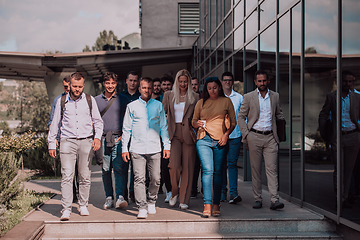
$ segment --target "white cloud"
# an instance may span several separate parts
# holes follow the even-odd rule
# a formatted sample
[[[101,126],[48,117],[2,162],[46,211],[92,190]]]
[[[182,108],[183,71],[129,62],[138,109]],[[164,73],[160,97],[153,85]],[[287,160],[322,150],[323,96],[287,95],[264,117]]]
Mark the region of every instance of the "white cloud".
[[[70,0],[55,1],[43,0],[34,0],[30,1],[22,0],[15,1],[11,0],[0,0],[0,23],[1,29],[0,42],[1,50],[6,51],[13,51],[13,48],[6,49],[2,46],[9,46],[8,39],[16,39],[16,51],[25,52],[44,52],[47,50],[59,50],[66,53],[75,52],[81,52],[85,45],[92,46],[102,30],[113,30],[116,35],[120,38],[133,32],[139,32],[138,21],[138,1],[130,0],[80,0],[76,1]]]

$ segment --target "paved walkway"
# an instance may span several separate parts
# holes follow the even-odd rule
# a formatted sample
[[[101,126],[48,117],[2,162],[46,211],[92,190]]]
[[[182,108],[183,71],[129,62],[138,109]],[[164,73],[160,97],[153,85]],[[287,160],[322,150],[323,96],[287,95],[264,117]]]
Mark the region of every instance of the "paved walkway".
[[[220,219],[300,219],[321,219],[324,217],[320,215],[281,199],[285,206],[283,210],[274,211],[269,209],[270,205],[269,194],[267,191],[263,191],[263,209],[252,209],[253,202],[251,182],[243,182],[239,179],[239,192],[244,201],[236,205],[232,205],[226,202],[221,204],[221,214]],[[103,221],[126,220],[136,220],[137,212],[135,203],[130,203],[127,208],[120,210],[114,208],[106,210],[102,208],[105,199],[101,176],[101,168],[98,166],[92,166],[92,182],[90,195],[89,208],[90,216],[83,217],[79,215],[77,208],[77,204],[73,204],[72,212],[70,221]],[[59,221],[61,208],[60,180],[32,180],[26,183],[25,187],[39,192],[52,192],[58,194],[47,201],[38,209],[25,216],[24,221]],[[193,220],[200,219],[203,208],[203,202],[201,193],[196,199],[191,199],[188,210],[180,210],[177,205],[171,209],[168,204],[164,204],[165,194],[160,194],[156,205],[157,211],[157,215],[151,215],[144,221],[151,220]],[[209,220],[214,219],[212,216]]]

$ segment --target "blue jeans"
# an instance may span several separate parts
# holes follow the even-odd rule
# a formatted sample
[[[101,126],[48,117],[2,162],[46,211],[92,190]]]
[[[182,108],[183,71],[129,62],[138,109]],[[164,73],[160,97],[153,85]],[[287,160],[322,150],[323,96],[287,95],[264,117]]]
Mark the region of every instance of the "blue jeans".
[[[106,141],[104,138],[102,141],[103,152],[103,156],[102,177],[103,183],[106,197],[114,196],[113,186],[111,173],[113,169],[114,174],[115,184],[115,188],[116,200],[120,195],[124,196],[127,185],[128,179],[128,171],[129,163],[124,162],[121,155],[122,154],[121,147],[121,141],[117,141],[114,147],[110,148],[106,146]],[[115,137],[115,141],[119,138]]]
[[[220,204],[221,191],[222,185],[222,172],[226,154],[226,146],[219,146],[218,141],[214,140],[207,135],[203,139],[199,139],[196,144],[198,154],[200,159],[202,170],[202,180],[204,200],[204,204],[211,204],[211,196],[212,188],[214,195],[213,200],[213,204]]]
[[[231,139],[228,139],[228,149],[227,153],[226,158],[227,161],[224,162],[223,176],[222,187],[222,192],[226,193],[227,189],[227,177],[226,164],[227,162],[228,175],[229,180],[230,198],[231,199],[235,198],[238,194],[237,185],[238,187],[238,181],[237,183],[238,178],[237,159],[238,161],[240,151],[241,143],[241,137],[237,138]]]

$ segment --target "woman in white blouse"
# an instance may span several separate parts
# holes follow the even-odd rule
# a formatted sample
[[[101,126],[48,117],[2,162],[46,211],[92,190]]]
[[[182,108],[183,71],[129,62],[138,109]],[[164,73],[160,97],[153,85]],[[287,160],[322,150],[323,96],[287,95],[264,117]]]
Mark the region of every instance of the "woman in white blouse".
[[[163,101],[165,112],[167,117],[169,137],[171,141],[171,145],[169,167],[170,177],[172,189],[172,197],[170,198],[169,205],[174,207],[179,199],[181,209],[186,209],[189,207],[189,203],[191,192],[193,176],[196,151],[196,145],[195,147],[196,138],[191,123],[195,105],[199,99],[199,95],[193,92],[191,86],[191,74],[185,69],[179,71],[176,75],[172,91],[169,91],[164,94]],[[180,191],[179,188],[179,181],[180,183]]]

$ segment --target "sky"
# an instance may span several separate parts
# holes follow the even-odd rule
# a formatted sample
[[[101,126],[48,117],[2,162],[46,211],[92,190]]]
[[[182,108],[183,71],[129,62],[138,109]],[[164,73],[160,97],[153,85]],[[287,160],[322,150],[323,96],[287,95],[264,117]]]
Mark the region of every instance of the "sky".
[[[139,0],[0,0],[0,51],[11,51],[22,52],[43,53],[56,50],[66,53],[72,53],[81,52],[85,45],[91,46],[95,43],[96,39],[103,30],[112,30],[119,39],[133,32],[140,32],[139,25]]]

